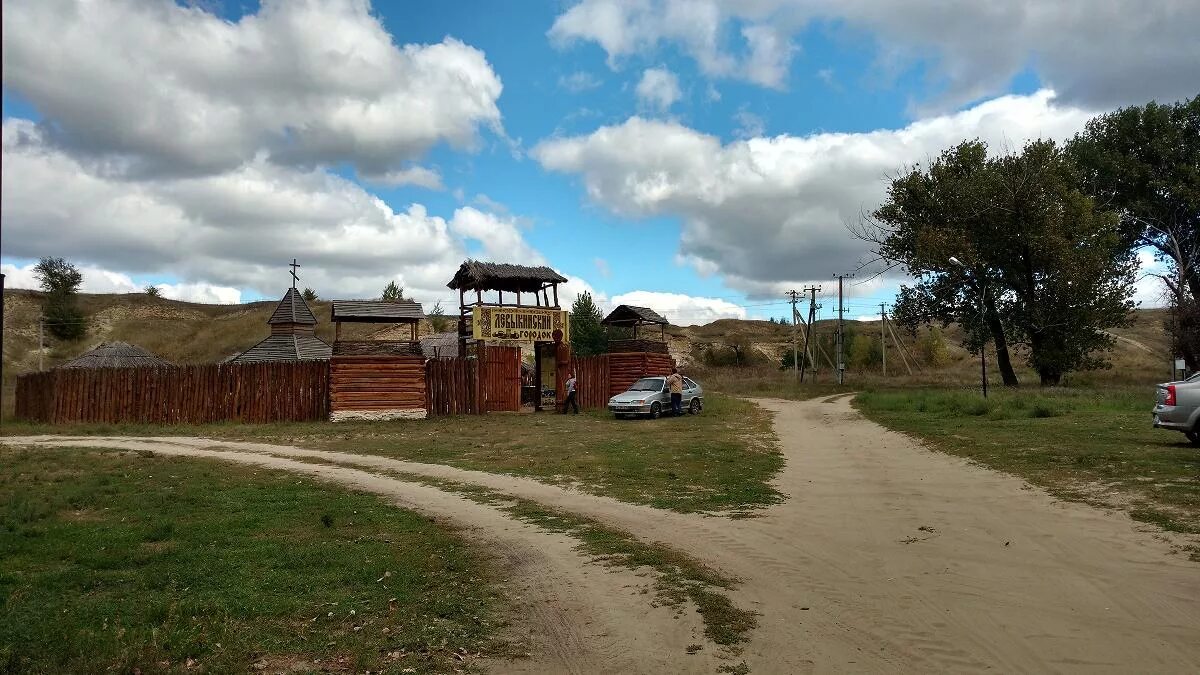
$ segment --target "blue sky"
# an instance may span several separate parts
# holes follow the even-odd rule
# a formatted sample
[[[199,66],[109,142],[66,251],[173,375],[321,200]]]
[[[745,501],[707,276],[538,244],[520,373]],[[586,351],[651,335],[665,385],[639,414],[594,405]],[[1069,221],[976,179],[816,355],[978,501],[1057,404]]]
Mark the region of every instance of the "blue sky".
[[[310,3],[122,2],[76,12],[15,0],[5,3],[3,261],[10,285],[31,284],[30,263],[43,255],[64,255],[83,266],[92,291],[132,291],[152,282],[174,298],[225,302],[276,297],[288,283],[286,261],[301,258],[303,279],[325,297],[363,297],[395,278],[427,304],[452,297],[441,285],[466,255],[550,264],[571,278],[570,291],[590,290],[605,302],[650,304],[680,324],[726,316],[784,316],[786,289],[819,282],[829,313],[835,274],[852,272],[866,252],[845,225],[878,204],[890,173],[969,136],[1012,146],[1039,135],[1065,139],[1093,114],[1154,98],[1172,101],[1198,89],[1188,7],[1154,12],[1134,3],[1116,3],[1080,24],[1068,3],[1013,2],[1009,15],[921,0],[892,4],[773,0],[760,3],[597,0],[457,3],[316,1]],[[849,286],[848,316],[870,315],[892,299],[901,278],[858,278]],[[1089,30],[1101,36],[1179,45],[1151,55],[1086,38]],[[1079,41],[1050,43],[1056,21],[1073,22]],[[57,37],[71,33],[73,53],[63,52]]]

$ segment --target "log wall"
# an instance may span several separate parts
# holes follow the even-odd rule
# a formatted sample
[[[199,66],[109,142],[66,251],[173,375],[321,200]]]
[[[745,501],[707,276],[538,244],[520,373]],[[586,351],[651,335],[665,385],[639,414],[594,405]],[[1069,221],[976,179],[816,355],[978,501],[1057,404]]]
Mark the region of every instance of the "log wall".
[[[352,417],[424,417],[426,407],[425,360],[417,356],[336,356],[330,359],[330,414],[334,420]]]
[[[19,376],[17,380],[15,410],[18,419],[56,424],[81,423],[198,424],[226,421],[255,423],[319,420],[328,418],[329,368],[325,360],[275,363],[219,364],[158,368],[61,369]]]
[[[616,353],[608,354],[609,384],[609,397],[624,392],[631,385],[639,379],[647,376],[667,376],[675,366],[675,360],[668,354],[636,352],[637,353]]]

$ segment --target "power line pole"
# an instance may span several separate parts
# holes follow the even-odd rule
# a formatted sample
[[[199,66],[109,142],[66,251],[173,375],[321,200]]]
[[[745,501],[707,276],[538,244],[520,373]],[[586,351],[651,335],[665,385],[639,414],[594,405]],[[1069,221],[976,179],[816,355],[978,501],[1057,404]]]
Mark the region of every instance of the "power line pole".
[[[797,324],[798,315],[796,307],[798,292],[791,289],[788,293],[792,307],[792,341],[793,367],[797,381],[800,381],[800,367],[798,357]]]
[[[845,278],[853,277],[853,275],[844,275],[835,275],[838,281],[838,319],[836,347],[836,360],[837,380],[838,384],[844,384],[844,300],[843,283]]]
[[[887,377],[886,356],[886,340],[885,333],[887,325],[886,310],[886,303],[880,303],[881,313],[881,346],[882,362],[883,376]]]
[[[810,362],[813,366],[813,377],[815,382],[816,374],[816,363],[812,356],[812,347],[811,342],[816,310],[818,306],[815,301],[816,293],[820,290],[820,286],[810,286],[803,289],[804,292],[810,293],[810,303],[805,338],[805,350],[806,358],[804,364],[800,366],[800,381],[803,382],[805,369]]]
[[[38,362],[38,368],[39,372],[43,370],[44,340],[44,316],[39,316],[39,339]]]

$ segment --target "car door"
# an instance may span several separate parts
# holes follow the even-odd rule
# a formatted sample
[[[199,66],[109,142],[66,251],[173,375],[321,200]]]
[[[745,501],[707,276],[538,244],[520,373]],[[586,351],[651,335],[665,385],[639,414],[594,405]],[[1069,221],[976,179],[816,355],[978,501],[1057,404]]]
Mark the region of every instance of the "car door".
[[[683,381],[684,388],[682,398],[682,404],[685,408],[689,406],[691,399],[695,397],[698,388],[695,382],[685,377]]]

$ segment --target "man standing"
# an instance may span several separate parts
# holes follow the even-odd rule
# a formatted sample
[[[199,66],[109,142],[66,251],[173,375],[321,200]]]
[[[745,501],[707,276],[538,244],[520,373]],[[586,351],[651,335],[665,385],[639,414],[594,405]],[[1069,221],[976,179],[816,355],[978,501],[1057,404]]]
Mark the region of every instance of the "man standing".
[[[579,408],[577,402],[576,388],[577,382],[575,374],[571,372],[565,384],[566,385],[567,395],[563,408],[562,413],[566,414],[568,407],[573,408],[574,414],[579,414]]]
[[[677,368],[672,368],[672,374],[666,379],[668,384],[671,396],[671,403],[673,415],[678,416],[682,416],[682,406],[683,378]]]

